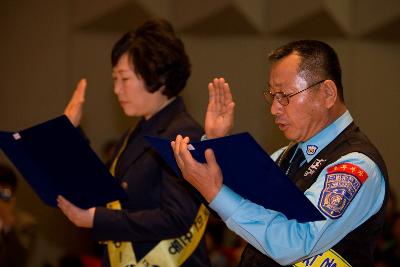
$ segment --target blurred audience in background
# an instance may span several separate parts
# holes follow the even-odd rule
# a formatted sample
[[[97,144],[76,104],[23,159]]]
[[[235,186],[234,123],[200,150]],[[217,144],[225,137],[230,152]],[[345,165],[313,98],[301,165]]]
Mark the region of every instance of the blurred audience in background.
[[[4,164],[0,163],[0,266],[9,267],[23,267],[27,265],[35,245],[36,235],[36,221],[31,215],[16,208],[17,198],[16,200],[17,180],[16,174],[11,168]]]
[[[247,243],[240,237],[225,227],[224,223],[220,219],[211,214],[208,225],[206,231],[206,242],[207,250],[211,263],[212,267],[234,267],[239,265],[241,254],[244,248]]]
[[[392,190],[390,190],[389,197],[386,211],[384,228],[377,245],[375,253],[375,267],[391,267],[400,266],[400,213],[397,208],[397,200],[396,196]]]

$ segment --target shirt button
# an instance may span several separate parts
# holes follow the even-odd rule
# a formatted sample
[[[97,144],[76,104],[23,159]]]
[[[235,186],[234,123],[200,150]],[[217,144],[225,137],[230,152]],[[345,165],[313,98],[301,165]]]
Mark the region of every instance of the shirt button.
[[[121,183],[122,188],[125,190],[129,189],[128,188],[128,183],[124,181],[124,182]]]

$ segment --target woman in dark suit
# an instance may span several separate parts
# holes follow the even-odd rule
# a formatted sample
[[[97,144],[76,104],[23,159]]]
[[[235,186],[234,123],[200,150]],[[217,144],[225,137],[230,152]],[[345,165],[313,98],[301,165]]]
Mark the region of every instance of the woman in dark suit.
[[[127,33],[115,44],[111,55],[114,92],[126,116],[137,116],[142,118],[137,125],[123,136],[118,145],[109,171],[119,180],[128,195],[129,199],[110,203],[105,207],[94,207],[87,210],[80,209],[61,196],[57,199],[59,206],[66,216],[77,226],[92,228],[94,238],[99,241],[107,241],[107,251],[104,262],[106,266],[184,266],[209,266],[202,232],[208,212],[200,209],[201,200],[190,185],[172,172],[144,139],[145,135],[158,136],[173,140],[177,134],[189,135],[193,141],[199,139],[202,134],[202,129],[187,112],[181,97],[176,96],[183,90],[190,75],[190,64],[182,42],[176,35],[171,25],[166,20],[150,20],[133,31]],[[65,112],[75,126],[79,125],[86,83],[83,79],[79,84]]]

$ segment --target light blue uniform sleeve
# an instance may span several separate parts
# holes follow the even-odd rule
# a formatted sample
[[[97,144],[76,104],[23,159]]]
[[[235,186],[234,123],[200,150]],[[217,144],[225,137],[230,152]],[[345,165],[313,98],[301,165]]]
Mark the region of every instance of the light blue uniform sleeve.
[[[224,185],[209,206],[218,213],[230,229],[239,235],[260,251],[273,259],[281,265],[287,265],[326,251],[334,246],[350,232],[363,223],[373,215],[378,212],[382,205],[385,193],[385,181],[377,165],[369,158],[363,154],[355,152],[344,156],[337,161],[323,169],[316,181],[304,194],[317,208],[322,193],[324,189],[325,181],[329,167],[342,163],[351,163],[362,169],[368,174],[368,178],[361,186],[350,203],[339,218],[333,219],[325,215],[326,220],[306,223],[299,223],[295,220],[288,220],[282,213],[266,209],[243,198]]]

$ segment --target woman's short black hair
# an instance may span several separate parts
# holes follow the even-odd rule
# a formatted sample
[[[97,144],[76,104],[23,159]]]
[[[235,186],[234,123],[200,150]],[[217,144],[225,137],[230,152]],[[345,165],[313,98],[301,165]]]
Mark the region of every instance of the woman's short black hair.
[[[146,82],[148,92],[154,92],[158,90],[164,85],[163,94],[170,98],[177,95],[184,88],[191,73],[191,68],[189,59],[185,51],[183,42],[177,36],[171,24],[167,21],[163,19],[153,19],[147,21],[136,29],[125,33],[118,42],[114,45],[111,55],[111,63],[114,68],[123,54],[128,53],[130,59],[136,73]]]

